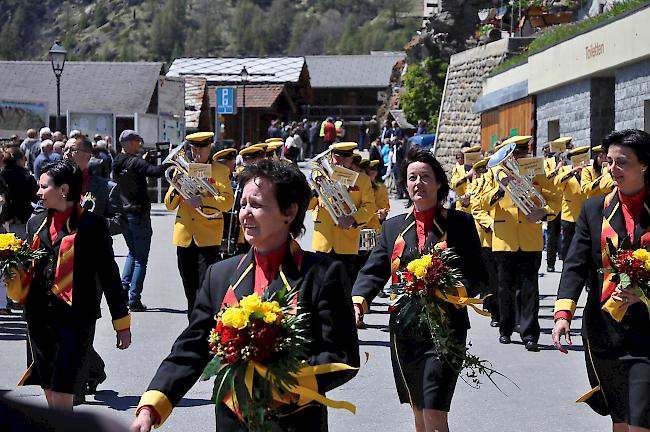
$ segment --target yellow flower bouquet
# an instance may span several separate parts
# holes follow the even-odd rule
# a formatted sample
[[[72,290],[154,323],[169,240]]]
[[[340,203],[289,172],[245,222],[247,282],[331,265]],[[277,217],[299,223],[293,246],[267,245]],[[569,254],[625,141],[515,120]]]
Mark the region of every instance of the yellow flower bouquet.
[[[22,287],[25,276],[25,270],[32,266],[33,262],[42,258],[47,254],[44,250],[38,250],[34,251],[27,243],[27,242],[16,237],[14,233],[5,233],[0,235],[0,278],[4,279],[7,285],[8,295],[12,300],[21,302],[26,295]]]

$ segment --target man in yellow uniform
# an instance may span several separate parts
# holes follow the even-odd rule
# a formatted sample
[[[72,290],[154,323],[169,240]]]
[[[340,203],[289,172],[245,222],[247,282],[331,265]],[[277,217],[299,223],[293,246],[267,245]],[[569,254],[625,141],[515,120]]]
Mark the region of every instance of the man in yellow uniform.
[[[581,186],[583,193],[588,198],[607,194],[611,192],[616,185],[612,177],[607,164],[607,156],[601,144],[592,148],[592,153],[593,165],[584,167],[581,174]]]
[[[188,319],[192,311],[198,290],[201,285],[207,269],[212,264],[218,260],[224,225],[223,217],[220,213],[228,210],[232,207],[234,200],[233,192],[229,177],[230,173],[228,167],[217,162],[213,162],[210,169],[211,175],[207,180],[218,192],[218,196],[208,195],[195,195],[186,199],[171,185],[165,197],[165,204],[168,210],[178,209],[173,234],[173,242],[177,247],[178,266],[183,284],[188,304]],[[186,142],[191,146],[193,163],[198,164],[210,164],[210,146],[215,135],[211,132],[199,132],[186,136]],[[213,218],[208,218],[201,214],[197,210],[209,215],[218,215]]]
[[[563,257],[566,257],[571,241],[575,233],[575,227],[582,205],[586,198],[586,196],[582,191],[580,178],[583,165],[564,165],[557,170],[557,174],[554,178],[554,182],[560,193],[562,198],[561,203],[561,226],[562,246],[561,253]],[[568,151],[568,159],[578,156],[585,155],[589,152],[589,146],[582,146]]]
[[[536,190],[540,192],[546,202],[545,206],[536,209],[525,215],[505,192],[496,180],[493,187],[482,195],[480,206],[488,212],[493,221],[492,232],[492,251],[496,262],[499,291],[499,311],[500,343],[507,344],[511,342],[511,337],[516,325],[517,310],[519,313],[520,334],[527,350],[537,352],[540,329],[538,317],[539,305],[538,271],[540,266],[543,247],[542,228],[541,221],[555,218],[552,202],[558,198],[544,174],[538,174],[533,177],[531,182]],[[532,136],[516,136],[502,142],[503,147],[516,143],[516,149],[513,154],[516,160],[528,156],[528,145]],[[512,179],[504,168],[501,165],[494,167],[494,173],[505,187]]]
[[[347,188],[349,195],[357,210],[354,215],[340,217],[335,221],[323,205],[321,198],[311,200],[309,209],[313,210],[314,230],[312,245],[314,251],[328,254],[341,262],[345,265],[352,284],[356,276],[355,269],[355,260],[359,250],[361,227],[369,222],[376,210],[375,205],[375,199],[370,179],[365,173],[359,173],[354,185]],[[353,150],[357,148],[357,144],[353,142],[344,142],[330,145],[332,152],[332,161],[334,166],[338,165],[344,168],[352,169]]]
[[[451,188],[453,189],[456,195],[456,201],[455,208],[458,210],[463,210],[462,202],[462,198],[467,192],[467,187],[472,177],[473,173],[471,170],[473,163],[469,163],[467,160],[467,153],[479,153],[482,147],[478,146],[471,147],[469,143],[466,142],[461,145],[461,151],[456,155],[457,163],[453,168],[450,183]]]
[[[224,165],[229,169],[230,173],[229,177],[231,186],[234,192],[234,198],[232,207],[227,211],[223,212],[224,222],[224,230],[220,250],[220,254],[223,259],[236,255],[238,253],[237,242],[239,238],[240,231],[240,227],[238,218],[239,202],[240,195],[239,186],[235,178],[237,150],[233,148],[226,148],[217,152],[213,156],[213,161],[218,162]]]

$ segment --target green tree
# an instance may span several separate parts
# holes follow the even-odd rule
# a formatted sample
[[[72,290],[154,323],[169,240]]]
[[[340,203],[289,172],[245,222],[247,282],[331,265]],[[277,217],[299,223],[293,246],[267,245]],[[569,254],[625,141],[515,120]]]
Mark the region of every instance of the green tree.
[[[151,37],[151,51],[153,59],[164,61],[168,61],[173,59],[177,56],[184,55],[184,50],[187,24],[186,13],[186,0],[167,0],[159,13],[155,15]]]
[[[23,58],[24,49],[23,44],[23,38],[26,19],[26,13],[23,6],[19,5],[16,9],[10,21],[5,24],[0,32],[0,58],[11,60],[17,60]]]
[[[439,59],[428,58],[421,64],[417,64],[409,65],[404,80],[404,89],[401,95],[401,105],[409,121],[414,124],[421,119],[426,120],[431,128],[436,128],[447,66],[445,62]]]
[[[98,28],[105,24],[108,20],[108,10],[106,5],[105,0],[100,0],[95,4],[94,15],[94,25]]]

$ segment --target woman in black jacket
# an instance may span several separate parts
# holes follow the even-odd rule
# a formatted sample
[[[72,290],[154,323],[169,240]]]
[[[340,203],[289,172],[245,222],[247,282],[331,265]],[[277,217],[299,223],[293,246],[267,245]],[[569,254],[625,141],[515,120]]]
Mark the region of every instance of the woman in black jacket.
[[[79,204],[82,184],[82,175],[77,166],[69,161],[58,161],[44,167],[40,177],[38,196],[46,210],[33,216],[27,224],[27,233],[34,249],[45,249],[47,256],[36,263],[25,302],[25,318],[34,361],[20,384],[38,384],[43,388],[49,406],[62,409],[73,409],[73,393],[84,358],[93,339],[95,324],[100,311],[99,284],[104,292],[117,335],[117,347],[124,350],[131,344],[130,315],[121,294],[121,285],[118,268],[113,256],[112,241],[106,222],[102,217],[81,209]]]
[[[383,223],[380,239],[358,276],[353,288],[353,299],[357,321],[361,320],[370,303],[400,267],[400,258],[404,258],[415,252],[431,248],[439,242],[446,241],[449,248],[453,248],[459,258],[457,264],[462,273],[464,284],[471,296],[475,295],[488,278],[481,259],[481,246],[472,217],[468,214],[451,209],[447,210],[441,207],[449,191],[447,179],[441,165],[429,152],[411,149],[405,162],[402,181],[414,206],[410,212],[390,218]],[[448,431],[447,417],[459,373],[444,360],[439,357],[430,334],[415,328],[405,328],[396,323],[397,311],[392,309],[389,323],[391,338],[391,358],[398,395],[401,403],[410,403],[414,412],[416,432]],[[451,308],[448,318],[453,332],[452,337],[463,345],[470,326],[466,308]]]
[[[33,209],[32,203],[36,203],[38,199],[36,195],[38,188],[34,177],[29,173],[25,167],[25,158],[21,150],[16,147],[6,148],[4,155],[4,162],[5,166],[0,175],[8,187],[8,195],[6,198],[7,213],[6,218],[9,225],[9,231],[15,233],[20,239],[26,239],[26,224],[32,213]]]
[[[309,314],[310,328],[307,364],[344,363],[354,367],[359,367],[358,343],[351,301],[345,294],[349,289],[349,282],[343,265],[322,255],[302,251],[294,239],[304,231],[303,223],[311,192],[304,176],[296,166],[279,160],[262,160],[249,167],[239,175],[240,185],[243,189],[239,217],[246,241],[253,247],[249,252],[217,263],[209,267],[190,318],[190,323],[177,339],[170,354],[159,367],[146,392],[142,396],[131,431],[148,432],[153,425],[161,425],[186,393],[195,383],[210,360],[209,335],[215,324],[215,316],[225,304],[234,305],[244,296],[255,293],[275,292],[287,284],[298,291],[298,304]],[[301,407],[295,404],[283,405],[284,415],[273,426],[275,431],[327,431],[327,408],[313,401]],[[319,375],[313,383],[317,392],[324,393],[348,381],[356,374],[356,370]],[[216,419],[216,430],[223,432],[247,431],[246,427],[226,405],[221,402],[220,412]]]
[[[606,137],[603,144],[612,177],[616,183],[616,188],[606,196],[593,197],[585,202],[576,225],[576,231],[565,259],[555,307],[555,323],[552,333],[554,343],[559,352],[568,353],[559,340],[563,334],[570,346],[571,322],[576,312],[576,305],[586,281],[591,288],[588,292],[582,320],[582,334],[589,380],[593,388],[577,401],[586,402],[598,414],[611,416],[614,432],[650,432],[650,319],[647,307],[631,289],[623,289],[598,269],[608,267],[603,249],[608,239],[617,247],[627,237],[644,248],[650,246],[650,135],[642,131],[629,129],[613,132]]]

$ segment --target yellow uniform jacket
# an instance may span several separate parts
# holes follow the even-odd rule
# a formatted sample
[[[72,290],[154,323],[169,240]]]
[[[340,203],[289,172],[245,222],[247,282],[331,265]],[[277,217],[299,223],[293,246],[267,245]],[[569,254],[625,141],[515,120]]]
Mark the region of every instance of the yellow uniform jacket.
[[[313,210],[314,230],[312,245],[313,251],[328,253],[332,251],[338,254],[358,254],[361,227],[369,223],[376,211],[375,198],[370,179],[366,174],[360,173],[354,186],[348,188],[349,195],[357,208],[357,212],[354,216],[355,224],[350,229],[342,229],[336,226],[329,213],[322,205],[320,199],[312,199],[309,208]]]
[[[492,169],[488,169],[488,171],[475,180],[474,193],[470,199],[470,210],[473,217],[482,247],[492,247],[492,228],[494,221],[490,213],[483,208],[480,204],[484,194],[489,191],[495,186],[494,177]]]
[[[488,212],[493,221],[492,246],[492,251],[542,251],[543,247],[542,228],[542,223],[529,223],[524,215],[514,204],[508,195],[502,195],[495,179],[491,189],[486,191],[480,198],[480,207]],[[551,182],[543,175],[533,177],[532,182],[536,189],[540,191],[546,202],[544,209],[547,214],[546,220],[552,220],[556,215],[553,209],[559,206],[556,202],[560,198],[553,190]],[[506,175],[501,168],[495,167],[497,175],[501,178]]]
[[[580,182],[575,175],[571,174],[572,166],[564,166],[559,169],[557,174],[554,178],[554,182],[560,192],[562,197],[561,206],[561,220],[571,222],[576,222],[578,218],[582,205],[586,198],[586,194],[583,194]],[[585,171],[583,167],[582,172]]]
[[[456,194],[456,210],[462,210],[462,206],[459,197],[467,193],[468,180],[465,177],[467,173],[465,166],[460,164],[456,164],[453,169],[450,181],[450,185]]]
[[[556,184],[554,180],[557,175],[557,164],[555,156],[544,159],[544,169],[546,177],[549,181],[549,186],[558,197],[558,199],[553,202],[554,207],[553,212],[554,214],[559,215],[562,207],[561,192]]]
[[[602,195],[606,195],[614,189],[615,183],[607,167],[602,168],[601,175],[597,176],[593,166],[588,166],[583,168],[581,176],[581,184],[582,192],[589,198]]]
[[[386,209],[390,210],[389,194],[386,186],[382,183],[377,183],[376,188],[373,190],[375,198],[375,205],[376,209],[366,227],[367,229],[381,230],[381,224],[377,215],[376,211],[380,209]]]
[[[173,244],[180,247],[189,247],[193,241],[198,247],[221,245],[224,226],[223,214],[214,219],[208,219],[199,214],[194,208],[185,203],[183,199],[171,185],[165,196],[165,204],[168,210],[178,209],[173,234]],[[234,201],[233,191],[229,177],[230,171],[226,166],[215,161],[212,165],[212,175],[213,185],[220,193],[218,199],[208,195],[203,197],[201,210],[208,214],[227,211],[232,208]]]

